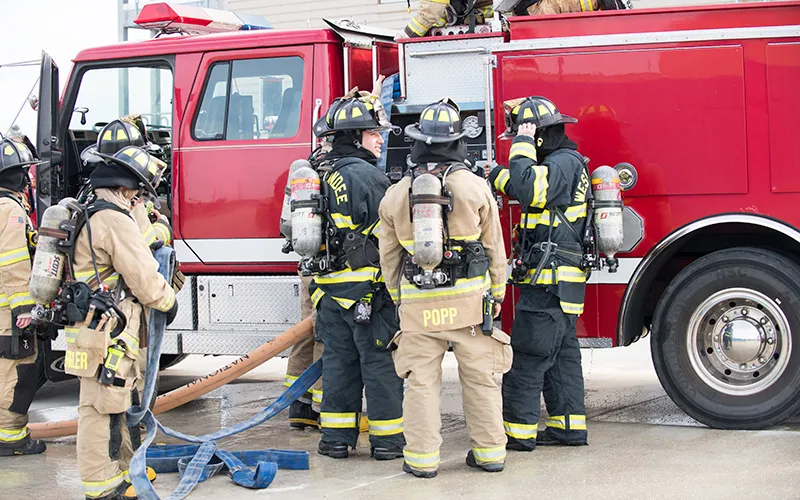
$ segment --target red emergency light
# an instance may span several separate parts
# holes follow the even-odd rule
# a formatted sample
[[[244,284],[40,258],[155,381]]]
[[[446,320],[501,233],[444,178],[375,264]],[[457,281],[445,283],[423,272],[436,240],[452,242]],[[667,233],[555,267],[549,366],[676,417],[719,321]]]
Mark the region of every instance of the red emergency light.
[[[164,2],[145,5],[134,22],[142,28],[157,30],[167,33],[214,33],[244,30],[271,29],[271,24],[262,16],[235,13],[230,11],[211,9],[186,5],[174,5]]]

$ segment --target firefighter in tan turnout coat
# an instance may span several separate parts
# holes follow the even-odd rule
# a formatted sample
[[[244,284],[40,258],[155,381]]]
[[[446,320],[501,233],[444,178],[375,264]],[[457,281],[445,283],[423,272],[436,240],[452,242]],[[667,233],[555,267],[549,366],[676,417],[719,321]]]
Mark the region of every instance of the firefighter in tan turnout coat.
[[[64,371],[80,378],[80,392],[77,446],[78,467],[85,495],[89,499],[115,499],[135,496],[127,479],[128,467],[133,451],[125,415],[135,396],[137,381],[142,375],[137,360],[143,354],[148,324],[142,309],[149,307],[166,312],[170,324],[178,312],[173,288],[158,272],[158,265],[130,212],[132,200],[145,189],[154,195],[153,182],[161,174],[158,165],[148,153],[138,147],[126,147],[112,156],[98,153],[106,162],[98,166],[90,178],[98,199],[88,207],[89,221],[79,232],[74,251],[74,277],[94,290],[98,289],[98,280],[110,289],[112,297],[124,297],[115,304],[127,323],[114,339],[110,336],[122,322],[112,316],[100,315],[90,309],[85,322],[66,328],[67,352]],[[103,367],[114,370],[108,380],[102,379]]]
[[[500,388],[494,375],[508,371],[513,361],[509,337],[491,326],[493,317],[498,317],[506,286],[506,260],[497,205],[486,182],[465,168],[466,151],[458,108],[450,100],[443,100],[424,108],[419,125],[408,126],[405,133],[415,140],[410,159],[419,166],[388,190],[380,206],[380,242],[381,268],[390,294],[399,307],[401,334],[396,339],[395,366],[398,374],[409,381],[403,407],[407,444],[404,450],[404,470],[418,477],[435,477],[439,463],[440,431],[440,389],[442,377],[441,363],[451,341],[458,364],[466,419],[472,446],[467,456],[467,465],[492,472],[501,471],[504,467],[506,439],[503,429]],[[418,178],[431,174],[447,184],[442,197],[421,198],[429,203],[446,202],[444,194],[452,193],[452,211],[447,213],[444,234],[439,230],[439,247],[444,246],[443,254],[452,262],[437,269],[450,275],[444,286],[416,285],[421,270],[412,266],[409,260],[422,241],[415,237],[415,222],[411,221],[409,189]],[[484,315],[488,316],[489,329],[484,332]],[[421,217],[417,202],[415,197],[415,217]]]
[[[31,319],[30,311],[34,305],[28,290],[31,271],[31,264],[33,227],[29,218],[29,208],[23,192],[28,184],[28,167],[35,163],[32,153],[24,144],[4,138],[0,144],[0,456],[27,455],[41,453],[47,448],[43,442],[31,439],[27,428],[29,407],[34,397],[38,384],[36,336],[30,327]]]

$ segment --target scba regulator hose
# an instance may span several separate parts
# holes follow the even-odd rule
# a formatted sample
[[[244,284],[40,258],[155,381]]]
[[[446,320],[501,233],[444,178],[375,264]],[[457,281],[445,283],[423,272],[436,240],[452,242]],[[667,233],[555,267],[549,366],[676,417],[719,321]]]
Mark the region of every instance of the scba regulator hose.
[[[156,400],[153,413],[158,414],[171,410],[208,393],[240,377],[294,345],[301,340],[312,334],[313,330],[311,319],[307,318],[266,343],[208,375],[204,376],[174,390],[159,396]],[[32,438],[38,439],[52,438],[75,435],[77,431],[77,420],[62,421],[45,423],[32,423],[28,425]]]

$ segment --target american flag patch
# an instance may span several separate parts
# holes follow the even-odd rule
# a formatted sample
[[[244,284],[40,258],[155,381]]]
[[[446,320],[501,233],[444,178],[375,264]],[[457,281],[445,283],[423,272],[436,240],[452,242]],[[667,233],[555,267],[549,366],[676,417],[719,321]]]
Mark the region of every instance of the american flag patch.
[[[9,218],[9,226],[13,228],[20,228],[25,226],[25,222],[23,217],[19,216],[12,216],[10,217]]]

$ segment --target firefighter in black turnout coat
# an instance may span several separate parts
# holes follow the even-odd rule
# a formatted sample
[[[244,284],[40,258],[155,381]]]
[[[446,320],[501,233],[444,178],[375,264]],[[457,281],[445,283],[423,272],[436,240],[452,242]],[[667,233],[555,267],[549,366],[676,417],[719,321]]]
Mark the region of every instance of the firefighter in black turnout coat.
[[[334,137],[331,150],[325,157],[327,167],[320,167],[323,195],[327,200],[329,227],[336,236],[326,238],[324,251],[331,255],[331,264],[326,271],[314,270],[314,278],[309,288],[312,302],[317,311],[317,333],[324,345],[323,364],[324,395],[320,415],[322,436],[318,450],[320,454],[335,458],[346,458],[357,441],[362,403],[362,389],[366,389],[371,455],[378,460],[401,458],[404,443],[402,413],[403,383],[395,372],[389,347],[391,339],[399,329],[394,305],[389,296],[380,272],[377,245],[379,204],[390,184],[389,179],[375,167],[383,142],[380,132],[391,128],[375,96],[359,96],[339,101],[333,120]]]
[[[511,280],[519,286],[520,292],[511,338],[514,356],[511,370],[504,376],[502,389],[504,425],[508,440],[507,449],[532,452],[537,445],[587,445],[587,437],[581,357],[576,331],[576,319],[583,312],[586,274],[581,267],[582,253],[581,243],[586,221],[590,180],[583,156],[577,152],[577,145],[565,135],[565,123],[577,123],[576,119],[561,114],[551,100],[541,97],[530,97],[506,103],[507,135],[516,134],[511,147],[508,170],[498,166],[490,173],[489,182],[500,192],[519,201],[522,207]],[[549,416],[545,431],[537,436],[540,395],[543,391]]]

